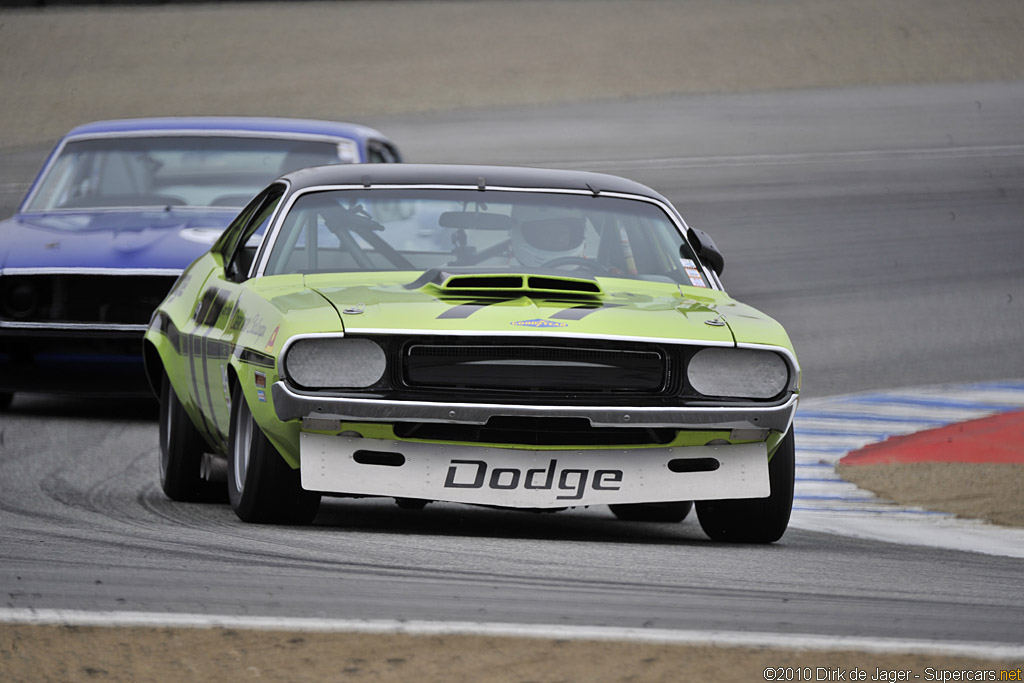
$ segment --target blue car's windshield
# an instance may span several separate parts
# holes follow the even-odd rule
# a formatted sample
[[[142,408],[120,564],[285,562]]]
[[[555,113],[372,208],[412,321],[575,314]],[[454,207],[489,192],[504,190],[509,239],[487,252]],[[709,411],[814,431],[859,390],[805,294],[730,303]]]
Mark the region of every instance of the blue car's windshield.
[[[263,274],[350,272],[423,271],[434,268],[516,272],[561,269],[577,270],[587,274],[662,281],[708,287],[676,225],[660,206],[644,201],[612,197],[535,191],[399,190],[321,190],[304,194],[292,204],[275,235]]]
[[[300,140],[271,137],[242,137],[218,135],[191,136],[109,137],[68,142],[47,169],[24,210],[38,212],[66,209],[97,209],[152,206],[241,207],[269,182],[284,173],[308,166],[358,162],[358,151],[353,141]]]

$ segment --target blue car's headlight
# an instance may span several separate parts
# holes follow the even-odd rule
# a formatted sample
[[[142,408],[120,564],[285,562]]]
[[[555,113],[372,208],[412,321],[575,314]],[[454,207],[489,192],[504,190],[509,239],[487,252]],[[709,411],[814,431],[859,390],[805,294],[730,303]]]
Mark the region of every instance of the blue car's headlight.
[[[384,350],[376,343],[368,339],[333,337],[312,337],[295,340],[288,348],[283,363],[286,375],[298,386],[313,388],[364,388],[372,386],[381,379],[386,369],[386,356]]]
[[[774,352],[762,350],[729,348],[705,348],[693,355],[687,369],[688,381],[696,391],[706,396],[766,399],[779,395],[787,386],[789,379],[789,369],[784,359]]]

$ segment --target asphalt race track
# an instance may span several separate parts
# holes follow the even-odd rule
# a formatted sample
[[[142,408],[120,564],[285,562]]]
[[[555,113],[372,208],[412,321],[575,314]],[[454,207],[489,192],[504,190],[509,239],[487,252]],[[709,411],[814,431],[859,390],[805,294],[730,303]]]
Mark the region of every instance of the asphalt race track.
[[[0,424],[0,607],[351,619],[416,620],[806,634],[1019,645],[1024,642],[1024,565],[1022,559],[865,540],[792,527],[780,543],[766,547],[735,547],[708,542],[693,519],[676,526],[619,522],[604,508],[536,516],[442,504],[414,513],[381,501],[326,501],[313,528],[243,526],[226,505],[172,504],[158,490],[155,410],[123,402],[81,402],[20,395]],[[726,255],[725,284],[732,294],[781,319],[795,341],[809,400],[869,390],[1024,377],[1024,125],[1024,83],[873,88],[625,100],[382,118],[371,122],[403,143],[409,161],[469,161],[574,167],[623,174],[651,185],[672,199],[690,223],[711,233]],[[20,164],[5,176],[28,180],[45,150],[29,149],[7,157]],[[4,205],[20,192],[17,181],[5,185]]]

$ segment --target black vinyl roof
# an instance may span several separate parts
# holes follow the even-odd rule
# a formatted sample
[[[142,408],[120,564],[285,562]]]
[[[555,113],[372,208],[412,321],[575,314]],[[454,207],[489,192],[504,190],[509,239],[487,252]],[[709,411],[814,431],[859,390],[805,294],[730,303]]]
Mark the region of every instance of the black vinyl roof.
[[[489,187],[503,187],[582,190],[595,193],[610,192],[633,194],[657,199],[669,203],[661,195],[643,184],[613,175],[590,172],[506,166],[438,164],[398,164],[363,164],[322,166],[299,170],[285,176],[292,184],[293,190],[322,185],[360,185],[371,187],[378,185],[447,185],[477,187],[485,190]]]

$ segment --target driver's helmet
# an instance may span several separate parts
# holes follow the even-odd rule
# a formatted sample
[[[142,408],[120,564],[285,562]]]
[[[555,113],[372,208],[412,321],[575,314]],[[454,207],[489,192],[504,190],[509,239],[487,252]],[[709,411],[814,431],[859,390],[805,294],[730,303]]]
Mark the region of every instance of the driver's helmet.
[[[513,219],[517,221],[510,231],[512,253],[521,265],[531,267],[541,266],[556,259],[570,257],[583,257],[586,219],[581,216],[569,214],[563,210],[534,210],[513,212]]]

